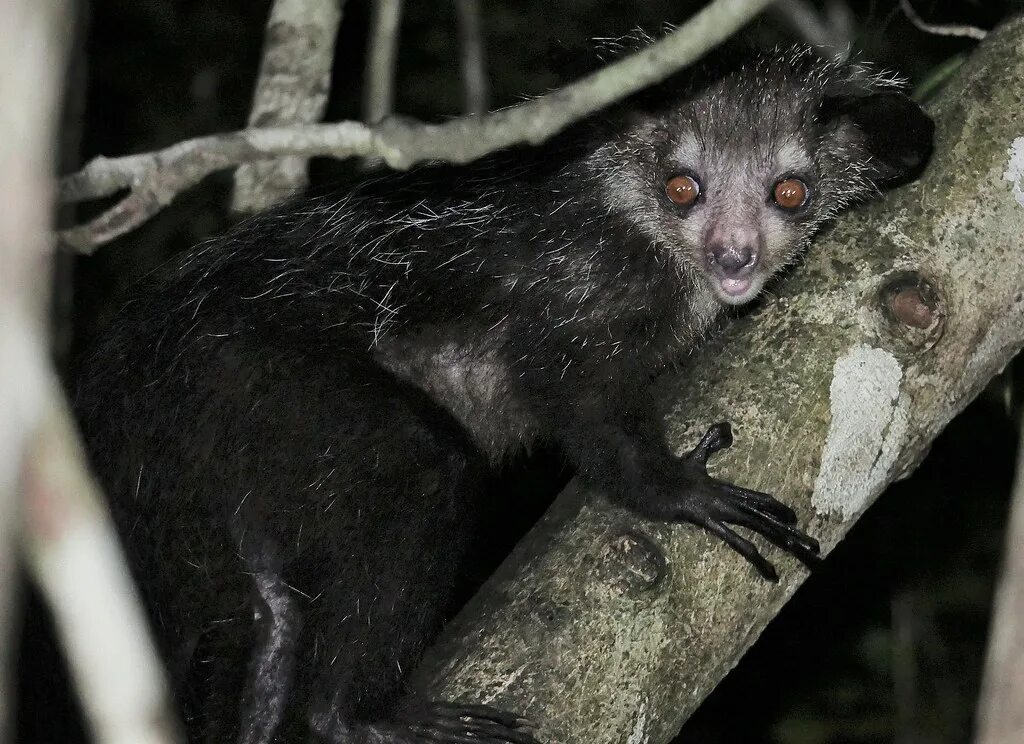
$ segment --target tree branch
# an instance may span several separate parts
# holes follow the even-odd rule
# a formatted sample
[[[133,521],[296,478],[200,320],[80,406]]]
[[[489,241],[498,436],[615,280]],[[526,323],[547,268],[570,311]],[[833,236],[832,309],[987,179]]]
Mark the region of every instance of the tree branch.
[[[278,126],[296,123],[314,123],[322,118],[329,93],[336,35],[342,16],[344,0],[275,0],[267,23],[262,60],[248,123],[250,127]],[[307,181],[307,161],[299,157],[290,157],[267,163],[245,164],[236,171],[232,208],[235,212],[255,212],[270,206],[305,188]]]
[[[372,126],[356,122],[261,129],[204,137],[179,143],[161,151],[112,159],[100,157],[60,183],[60,200],[66,203],[109,196],[128,188],[128,196],[89,223],[61,233],[63,242],[85,253],[138,227],[168,204],[178,194],[213,172],[243,163],[287,155],[346,157],[376,155],[394,168],[407,168],[420,161],[437,160],[464,163],[507,146],[524,142],[539,143],[579,119],[664,78],[699,58],[768,6],[773,0],[715,0],[673,33],[648,48],[550,94],[517,106],[478,117],[463,117],[440,124],[413,124],[391,118]]]
[[[157,657],[146,636],[146,625],[103,506],[87,476],[49,356],[46,315],[52,250],[53,164],[60,90],[69,33],[66,3],[24,0],[0,3],[0,24],[6,39],[0,46],[0,98],[8,107],[0,122],[0,185],[6,198],[0,202],[0,272],[4,287],[0,299],[0,491],[0,719],[11,697],[6,676],[9,666],[9,583],[15,575],[11,550],[20,543],[29,571],[52,609],[84,710],[100,744],[166,744],[172,740],[167,691]]]
[[[364,78],[363,119],[369,124],[375,124],[393,112],[394,89],[397,66],[397,55],[402,7],[402,0],[374,0],[370,28],[370,38]]]
[[[934,35],[963,37],[981,40],[985,38],[988,32],[983,29],[974,26],[958,24],[932,24],[924,21],[911,5],[910,0],[900,0],[900,7],[906,17],[915,27],[924,32]]]
[[[149,639],[148,622],[125,563],[101,493],[90,475],[57,379],[39,363],[38,377],[44,386],[44,415],[27,449],[23,473],[25,508],[23,543],[29,568],[51,607],[76,688],[96,740],[102,744],[170,744],[178,740],[177,722],[161,663]]]
[[[488,109],[488,84],[486,68],[486,53],[481,26],[479,0],[454,0],[458,23],[460,54],[464,94],[464,109],[467,114],[483,115]]]
[[[801,270],[782,284],[777,297],[749,315],[661,384],[672,442],[679,452],[691,448],[708,424],[730,418],[738,433],[736,447],[713,462],[718,477],[779,495],[797,508],[802,524],[830,550],[885,487],[913,470],[944,425],[971,401],[1024,343],[1024,263],[1020,259],[1024,229],[1024,136],[1019,117],[1019,92],[1024,86],[1024,20],[1018,19],[988,38],[933,107],[938,125],[936,155],[922,179],[847,217],[816,244]],[[743,559],[697,529],[644,522],[572,486],[455,622],[419,673],[417,683],[437,698],[491,703],[536,720],[541,741],[594,744],[666,742],[748,648],[807,576],[800,564],[768,546],[783,579],[777,586],[761,581]]]
[[[1024,445],[1018,450],[1018,460],[1009,521],[1006,533],[1002,573],[996,593],[982,691],[979,702],[977,744],[997,744],[1024,740]],[[1019,172],[1024,172],[1024,144],[1020,152]]]
[[[49,295],[47,263],[52,195],[53,140],[61,70],[65,52],[63,34],[66,21],[64,3],[40,3],[26,0],[0,3],[0,28],[4,29],[4,42],[0,44],[0,99],[6,103],[0,123],[0,185],[5,197],[0,202],[0,367],[0,742],[9,740],[13,691],[10,674],[16,655],[12,650],[15,589],[18,575],[15,552],[20,516],[23,465],[27,459],[27,439],[42,417],[43,397],[40,373],[44,357],[45,309]]]

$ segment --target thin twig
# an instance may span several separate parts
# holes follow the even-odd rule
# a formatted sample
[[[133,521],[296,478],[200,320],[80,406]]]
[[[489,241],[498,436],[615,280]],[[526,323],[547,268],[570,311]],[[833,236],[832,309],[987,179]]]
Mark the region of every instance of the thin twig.
[[[87,224],[60,232],[62,241],[84,253],[90,253],[97,247],[136,228],[157,213],[178,194],[194,185],[211,173],[243,163],[290,155],[306,158],[319,155],[342,157],[377,154],[387,157],[389,150],[386,143],[377,142],[378,136],[375,131],[358,122],[342,122],[337,124],[257,129],[187,140],[157,152],[117,159],[95,158],[80,172],[60,181],[60,199],[69,202],[106,196],[125,188],[132,189],[125,198]]]
[[[397,67],[397,54],[400,22],[402,13],[402,0],[374,0],[373,7],[369,47],[366,64],[364,82],[363,119],[370,124],[375,124],[391,114],[393,109],[395,79]]]
[[[344,0],[275,0],[267,23],[262,60],[248,123],[250,127],[278,126],[296,123],[313,123],[321,120],[327,103],[337,32],[342,16]],[[265,208],[304,188],[307,183],[307,160],[291,156],[270,162],[243,165],[236,172],[232,208],[235,212],[254,212]]]
[[[488,107],[488,84],[486,68],[486,51],[482,33],[479,0],[455,0],[455,6],[458,22],[461,66],[464,94],[464,113],[479,115],[485,113]]]
[[[67,244],[85,253],[139,226],[159,211],[179,193],[213,172],[243,163],[284,155],[345,157],[375,155],[394,168],[406,168],[420,161],[435,160],[463,163],[519,142],[539,143],[579,119],[664,78],[702,56],[768,6],[774,0],[715,0],[675,31],[649,47],[557,91],[510,108],[480,116],[461,117],[441,124],[410,123],[390,118],[371,126],[356,122],[251,130],[189,140],[156,152],[113,159],[96,158],[81,171],[60,181],[60,201],[69,202],[108,196],[128,187],[132,193],[88,224],[65,232],[60,236]]]
[[[969,25],[945,24],[932,24],[925,21],[920,17],[911,5],[909,0],[900,0],[900,8],[911,23],[921,31],[935,35],[964,37],[979,40],[984,39],[988,32],[983,29]]]

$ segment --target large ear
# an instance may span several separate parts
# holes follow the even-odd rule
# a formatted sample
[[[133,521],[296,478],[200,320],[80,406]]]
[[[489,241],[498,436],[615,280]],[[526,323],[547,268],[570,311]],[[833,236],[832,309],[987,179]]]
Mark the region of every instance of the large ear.
[[[878,185],[887,185],[915,177],[923,168],[932,150],[934,127],[932,119],[909,97],[899,91],[886,91],[863,95],[843,95],[824,99],[819,115],[823,123],[834,123],[840,138],[859,140],[870,156],[865,175]],[[856,132],[848,131],[851,126]]]

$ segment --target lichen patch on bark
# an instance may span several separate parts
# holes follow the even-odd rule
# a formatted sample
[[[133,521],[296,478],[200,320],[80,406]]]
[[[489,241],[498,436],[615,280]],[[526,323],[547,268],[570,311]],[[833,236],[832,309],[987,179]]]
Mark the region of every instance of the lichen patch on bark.
[[[889,351],[857,343],[835,362],[830,390],[831,423],[821,456],[821,466],[816,480],[812,503],[818,514],[839,514],[844,521],[851,519],[865,508],[871,496],[886,485],[888,472],[895,463],[908,424],[907,401],[900,398],[900,387],[903,377],[903,367]]]

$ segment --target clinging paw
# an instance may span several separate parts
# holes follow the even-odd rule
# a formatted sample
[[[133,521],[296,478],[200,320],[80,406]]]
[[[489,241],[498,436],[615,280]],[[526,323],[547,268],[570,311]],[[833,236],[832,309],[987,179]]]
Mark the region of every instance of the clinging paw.
[[[487,705],[463,705],[451,703],[437,703],[418,714],[408,723],[408,729],[421,741],[436,744],[541,744],[531,732],[535,725],[529,720]]]
[[[707,472],[707,461],[712,454],[732,445],[731,427],[728,422],[721,422],[709,428],[695,448],[681,459],[678,480],[671,488],[649,489],[644,510],[665,518],[697,524],[717,536],[751,563],[763,577],[772,581],[778,581],[778,575],[773,565],[763,557],[752,542],[736,533],[731,525],[740,526],[762,535],[772,543],[790,553],[810,568],[820,562],[818,542],[796,527],[797,516],[792,509],[768,494],[736,486],[713,478]]]

